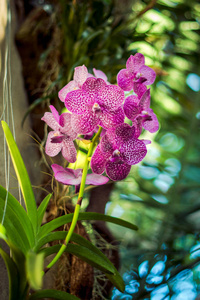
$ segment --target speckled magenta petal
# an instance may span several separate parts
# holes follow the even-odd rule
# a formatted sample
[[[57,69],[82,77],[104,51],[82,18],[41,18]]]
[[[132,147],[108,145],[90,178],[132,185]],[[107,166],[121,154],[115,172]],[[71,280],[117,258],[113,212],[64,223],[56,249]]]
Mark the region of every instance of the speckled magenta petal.
[[[54,131],[50,131],[52,132],[49,132],[46,143],[45,150],[46,154],[50,156],[50,157],[54,157],[55,156],[61,151],[62,147],[62,143],[52,143],[51,140],[54,136],[55,137],[56,132]]]
[[[152,109],[148,109],[146,110],[148,114],[146,118],[144,117],[143,121],[143,125],[144,129],[152,133],[156,132],[157,130],[158,132],[159,127],[159,123],[157,117],[153,111]]]
[[[143,83],[146,85],[150,85],[154,83],[156,76],[156,74],[154,70],[149,67],[144,65],[145,66],[142,66],[139,70],[140,75],[141,73],[141,77],[145,78],[147,80]]]
[[[134,120],[140,112],[138,105],[139,104],[139,100],[137,96],[132,95],[128,97],[127,97],[124,103],[124,111],[127,118],[131,120]]]
[[[99,117],[99,125],[106,129],[113,127],[114,127],[119,124],[123,123],[125,118],[124,112],[122,108],[123,107],[119,107],[119,108],[113,111],[110,111],[110,112],[106,110],[102,111],[102,113]]]
[[[133,80],[134,76],[126,69],[122,69],[122,71],[121,69],[117,75],[117,80],[118,86],[124,90],[125,91],[131,91],[133,88]]]
[[[77,115],[73,114],[71,118],[71,123],[73,130],[79,134],[85,134],[89,133],[94,130],[95,127],[97,126],[99,118],[98,116],[90,111],[87,111],[85,114],[81,115]]]
[[[108,86],[104,86],[98,93],[96,100],[99,105],[105,108],[109,111],[111,111],[115,110],[121,106],[124,100],[124,92],[120,87],[113,85],[106,85]]]
[[[91,102],[91,98],[89,94],[87,92],[80,89],[79,90],[73,91],[67,94],[67,96],[65,100],[65,105],[67,109],[73,113],[79,114],[83,114],[88,108]]]
[[[109,137],[106,133],[102,138],[100,143],[99,146],[100,144],[100,149],[105,157],[110,158],[108,157],[112,156],[112,154],[115,149],[115,147],[114,147],[111,139],[109,139]]]
[[[58,112],[54,106],[52,105],[49,106],[53,115],[55,120],[56,120],[57,123],[59,123],[59,121],[60,117]]]
[[[69,174],[69,173],[65,171],[65,169],[62,171],[60,171],[54,174],[56,180],[65,185],[77,185],[81,183],[81,177],[77,178],[72,174]]]
[[[92,170],[95,174],[102,174],[104,172],[107,160],[107,158],[105,157],[100,149],[100,145],[98,145],[93,155],[92,154],[91,163],[90,165]]]
[[[45,112],[44,116],[40,119],[42,120],[51,128],[56,131],[59,130],[59,126],[60,127],[58,123],[55,119],[52,113],[48,112]]]
[[[125,123],[122,124],[118,125],[115,129],[115,136],[113,138],[113,143],[114,141],[118,148],[118,150],[120,146],[125,143],[129,140],[134,138],[135,132],[135,128],[130,126],[129,124]]]
[[[144,65],[145,64],[145,60],[144,56],[140,53],[136,53],[134,56],[132,55],[129,57],[126,63],[126,67],[130,72],[135,73],[140,69],[140,67]]]
[[[84,66],[86,65],[81,65],[83,66],[76,67],[74,73],[74,80],[79,88],[81,88],[84,83],[86,80],[88,76],[88,71],[86,67]]]
[[[132,127],[136,128],[135,129],[135,138],[138,138],[140,135],[142,131],[143,118],[140,116],[137,117],[137,118],[132,121]]]
[[[66,97],[68,93],[74,90],[79,89],[79,88],[77,84],[73,79],[72,81],[71,81],[66,85],[58,92],[58,96],[61,101],[64,102]]]
[[[101,185],[106,184],[109,180],[110,179],[104,176],[92,173],[93,174],[88,174],[86,178],[86,184],[95,185]]]
[[[133,165],[139,163],[145,156],[147,152],[146,146],[142,140],[134,139],[129,139],[127,142],[122,144],[120,150],[120,156],[121,160],[125,162],[130,165]]]
[[[140,100],[139,107],[140,105],[141,110],[145,110],[149,109],[150,105],[150,89],[148,89],[142,96]]]
[[[89,77],[85,82],[82,87],[83,90],[89,93],[89,94],[94,93],[96,94],[99,90],[100,91],[105,85],[106,87],[106,84],[104,80],[100,78]]]
[[[52,164],[51,166],[52,168],[54,173],[60,172],[64,172],[73,178],[76,177],[75,174],[74,170],[75,172],[75,170],[68,168],[64,168],[61,166],[57,164]]]
[[[108,80],[107,82],[107,77],[105,73],[100,70],[98,70],[94,68],[93,67],[93,72],[96,78],[101,78],[102,79],[107,83],[105,84],[109,84]]]
[[[146,92],[147,88],[145,85],[137,82],[134,82],[133,87],[133,91],[137,94],[138,98],[141,98],[144,93]]]
[[[125,179],[128,175],[131,169],[131,165],[129,165],[123,162],[116,162],[108,161],[106,164],[106,173],[111,180],[116,181]]]
[[[62,128],[60,128],[60,132],[64,134],[67,134],[71,139],[75,140],[77,136],[77,134],[74,130],[71,124],[71,119],[72,115],[69,113],[63,113],[60,117],[60,124]]]
[[[76,161],[77,154],[76,149],[73,142],[69,137],[68,139],[64,139],[62,143],[62,154],[63,156],[68,162],[73,163]]]

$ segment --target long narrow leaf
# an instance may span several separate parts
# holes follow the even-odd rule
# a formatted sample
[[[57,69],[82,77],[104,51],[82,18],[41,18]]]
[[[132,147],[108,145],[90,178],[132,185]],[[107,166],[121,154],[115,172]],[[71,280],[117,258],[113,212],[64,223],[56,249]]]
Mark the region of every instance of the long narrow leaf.
[[[79,245],[72,244],[68,244],[65,250],[65,251],[74,255],[80,258],[85,261],[89,264],[105,273],[112,274],[114,274],[115,271],[113,266],[109,263],[108,263],[101,257],[95,253],[91,251],[87,248]],[[54,246],[43,248],[40,253],[44,253],[45,257],[58,252],[61,246],[62,245],[54,245]]]
[[[24,209],[13,195],[8,192],[1,186],[0,187],[0,198],[4,200],[5,201],[7,195],[8,204],[7,205],[12,211],[15,216],[18,220],[18,221],[22,226],[25,232],[30,244],[30,247],[33,247],[35,243],[33,228],[29,218],[28,217],[26,212]]]
[[[47,289],[49,290],[44,290],[38,291],[33,294],[29,297],[29,300],[34,300],[46,298],[49,298],[57,300],[81,300],[75,296],[71,295],[68,293],[62,291],[58,291],[51,289]]]
[[[10,130],[6,122],[2,121],[2,125],[11,157],[16,174],[19,182],[20,186],[24,199],[28,215],[30,219],[33,226],[33,229],[36,234],[37,230],[37,209],[34,195],[33,191],[27,171],[20,153],[16,143]]]
[[[25,254],[30,248],[30,244],[27,236],[23,226],[19,221],[19,220],[16,215],[13,211],[8,205],[6,215],[4,221],[4,225],[6,229],[7,233],[7,235],[12,243],[22,250],[23,253]],[[1,219],[3,214],[4,208],[4,200],[0,198],[0,217]]]
[[[52,194],[48,194],[43,200],[38,208],[38,228],[40,227],[44,216],[44,214],[46,210],[48,204],[51,198]]]
[[[18,273],[17,268],[14,262],[13,261],[5,251],[0,247],[0,254],[2,257],[5,263],[7,269],[9,281],[9,300],[19,300],[19,290]]]
[[[135,225],[131,223],[121,219],[114,217],[98,213],[97,213],[84,212],[79,214],[79,218],[78,219],[79,221],[84,220],[97,220],[106,221],[112,223],[128,228],[132,230],[138,230],[138,227]],[[69,214],[57,218],[42,226],[40,230],[39,231],[37,239],[38,238],[39,239],[43,237],[50,232],[54,230],[63,225],[71,222],[73,217],[73,214]]]
[[[31,251],[30,250],[27,254],[26,259],[26,272],[29,283],[31,288],[35,290],[38,290],[42,288],[43,269],[44,259],[43,259],[44,257],[42,253],[36,254],[35,252]]]
[[[112,264],[106,256],[95,246],[89,241],[83,237],[75,233],[73,233],[71,239],[71,241],[76,243],[87,248],[91,251],[102,257],[105,261],[113,267],[115,271],[115,275],[107,274],[106,275],[116,288],[117,288],[122,292],[123,292],[125,287],[124,284],[123,280],[121,276],[117,270]],[[34,251],[38,251],[41,247],[50,242],[57,240],[64,240],[66,236],[67,232],[68,231],[60,231],[56,232],[52,232],[40,240],[39,240],[37,245]]]

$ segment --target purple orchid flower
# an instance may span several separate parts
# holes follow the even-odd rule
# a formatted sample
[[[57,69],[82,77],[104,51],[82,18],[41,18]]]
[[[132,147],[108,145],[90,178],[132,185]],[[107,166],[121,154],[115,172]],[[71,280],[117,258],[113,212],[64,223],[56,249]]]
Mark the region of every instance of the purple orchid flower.
[[[98,70],[94,68],[93,67],[93,71],[94,75],[93,75],[89,73],[88,74],[88,78],[91,77],[99,78],[103,79],[106,83],[108,85],[111,83],[109,82],[108,82],[106,74],[100,70]]]
[[[71,81],[66,85],[59,91],[58,95],[61,101],[64,102],[67,94],[72,91],[81,88],[83,84],[86,80],[88,76],[88,72],[87,68],[83,65],[75,68],[73,80]]]
[[[124,91],[120,87],[113,85],[107,85],[103,79],[90,77],[86,80],[81,89],[76,90],[71,92],[67,94],[65,101],[65,105],[68,110],[72,112],[72,126],[77,133],[81,134],[85,134],[89,133],[93,131],[97,125],[99,125],[106,129],[110,128],[124,122],[124,113],[122,108],[122,104],[124,100]]]
[[[78,169],[74,170],[69,168],[63,168],[63,167],[56,164],[52,164],[51,166],[54,172],[54,176],[56,180],[65,185],[75,185],[76,189],[76,191],[77,193],[81,182],[82,176],[82,169]],[[86,178],[86,184],[93,185],[101,185],[106,184],[109,180],[109,178],[101,175],[99,175],[92,173],[93,174],[88,174]]]
[[[56,156],[61,150],[63,156],[68,162],[73,163],[76,161],[76,155],[77,155],[75,146],[74,145],[73,140],[75,140],[77,136],[77,133],[72,129],[71,122],[71,114],[67,113],[64,113],[59,116],[59,114],[57,110],[56,110],[54,106],[50,105],[50,108],[52,113],[48,112],[45,113],[42,119],[43,121],[47,123],[47,125],[53,129],[53,131],[50,131],[48,135],[45,150],[46,154],[52,157]]]
[[[130,96],[125,99],[124,107],[124,111],[127,118],[131,120],[136,128],[137,132],[137,136],[139,136],[142,130],[142,127],[146,130],[152,133],[158,131],[159,127],[159,123],[156,116],[153,111],[150,107],[150,89],[149,89],[140,97],[136,97],[138,96],[132,95]]]
[[[126,69],[124,69],[120,70],[117,76],[117,82],[118,84],[123,90],[128,91],[134,89],[134,84],[137,83],[145,85],[150,85],[155,81],[156,75],[156,74],[153,69],[145,65],[145,60],[144,56],[140,53],[138,53],[133,56],[132,54],[129,58],[126,63]]]
[[[117,126],[116,128],[108,129],[106,133],[102,138],[100,143],[97,147],[91,159],[91,168],[94,173],[98,174],[102,174],[105,170],[109,178],[115,181],[118,180],[122,180],[127,177],[130,171],[132,165],[139,163],[145,156],[147,152],[146,146],[144,141],[140,140],[135,137],[135,128],[130,126],[129,124],[124,123]]]

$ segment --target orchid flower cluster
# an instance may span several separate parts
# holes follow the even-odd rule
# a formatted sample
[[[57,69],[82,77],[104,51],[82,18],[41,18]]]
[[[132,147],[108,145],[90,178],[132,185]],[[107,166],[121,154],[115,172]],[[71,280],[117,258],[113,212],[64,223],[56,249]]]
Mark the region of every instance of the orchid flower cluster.
[[[45,148],[46,154],[52,157],[56,156],[60,151],[65,159],[70,163],[74,163],[77,158],[77,152],[74,143],[74,139],[83,139],[87,136],[92,137],[98,132],[100,136],[98,143],[90,158],[90,163],[92,174],[88,174],[85,183],[96,185],[105,184],[109,179],[116,181],[125,179],[131,170],[131,166],[136,164],[143,160],[147,152],[147,145],[151,141],[139,139],[141,133],[143,128],[152,133],[156,132],[159,128],[159,124],[156,116],[150,106],[150,89],[148,86],[154,83],[156,75],[153,69],[145,65],[145,59],[142,54],[138,53],[129,57],[126,63],[126,68],[119,71],[117,78],[117,85],[110,84],[107,80],[107,76],[100,70],[93,69],[94,75],[90,74],[84,65],[75,68],[73,80],[71,81],[59,91],[59,97],[69,112],[60,115],[53,105],[50,106],[51,112],[46,112],[42,119],[54,130],[49,132]],[[52,167],[56,179],[60,182],[67,185],[80,185],[82,173],[81,169],[74,170],[53,164]],[[102,176],[105,171],[108,177]]]

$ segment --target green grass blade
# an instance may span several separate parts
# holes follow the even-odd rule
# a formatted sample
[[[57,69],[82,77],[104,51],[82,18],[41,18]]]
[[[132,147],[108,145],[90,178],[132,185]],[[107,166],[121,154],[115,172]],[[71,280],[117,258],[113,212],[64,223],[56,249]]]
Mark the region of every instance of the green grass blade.
[[[29,300],[36,300],[40,299],[49,298],[57,300],[81,300],[75,296],[71,295],[68,293],[62,291],[58,291],[51,289],[47,289],[49,290],[44,290],[38,291],[33,294],[29,297]]]
[[[2,198],[5,201],[7,195],[7,205],[12,211],[15,216],[18,220],[18,221],[22,226],[24,230],[29,241],[31,249],[34,246],[35,242],[34,234],[32,225],[29,218],[28,217],[26,212],[24,209],[13,195],[8,192],[1,186],[0,187],[0,197],[2,202]]]
[[[16,143],[10,130],[6,122],[2,121],[2,125],[11,157],[16,174],[19,182],[20,186],[24,199],[27,211],[27,213],[30,219],[33,226],[34,233],[36,234],[37,230],[37,209],[34,195],[33,191],[27,171],[20,153]]]
[[[17,268],[14,262],[13,261],[5,251],[0,247],[0,254],[2,257],[5,263],[7,269],[9,281],[9,300],[19,300],[19,286],[18,273]]]
[[[48,194],[43,200],[38,208],[38,228],[40,227],[44,216],[44,214],[46,210],[48,204],[51,198],[52,194]]]
[[[98,213],[82,212],[84,213],[79,213],[78,221],[85,220],[99,220],[108,222],[112,223],[128,228],[132,230],[138,230],[138,227],[135,225],[131,223],[121,219],[106,215]],[[39,231],[37,239],[38,238],[39,239],[45,236],[45,235],[61,226],[68,223],[72,221],[73,215],[74,214],[69,214],[57,218],[42,226]]]
[[[102,258],[102,257],[91,251],[87,248],[79,245],[72,244],[68,244],[66,250],[64,251],[72,254],[78,257],[89,264],[105,273],[112,274],[114,274],[115,271],[113,265],[109,263]],[[61,246],[60,244],[52,246],[51,247],[43,248],[40,253],[44,253],[45,257],[58,252]]]

